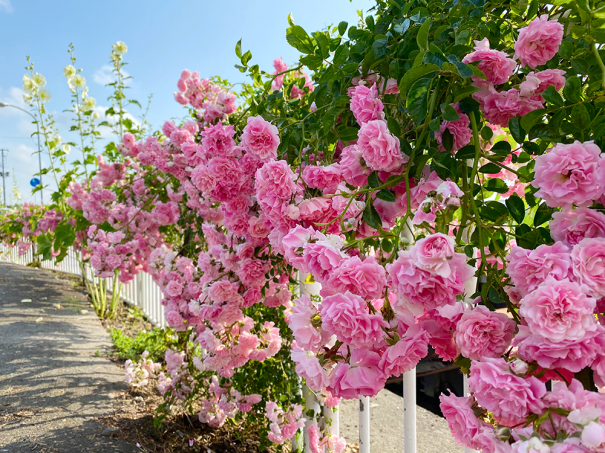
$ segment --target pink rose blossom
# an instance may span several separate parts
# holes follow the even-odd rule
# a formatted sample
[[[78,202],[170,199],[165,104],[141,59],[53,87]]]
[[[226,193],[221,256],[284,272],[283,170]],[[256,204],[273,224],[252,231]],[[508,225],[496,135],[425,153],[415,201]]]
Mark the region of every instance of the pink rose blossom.
[[[319,237],[319,240],[308,242],[304,245],[303,259],[307,267],[316,280],[321,282],[326,281],[334,271],[346,257],[340,250],[342,242],[334,236],[328,238],[324,236],[323,238]]]
[[[474,401],[472,397],[457,397],[454,395],[449,395],[441,394],[439,398],[441,410],[456,441],[460,445],[472,449],[481,449],[483,445],[477,442],[481,429],[490,425],[478,419],[473,410],[473,403]]]
[[[588,331],[596,330],[597,324],[593,315],[596,304],[596,300],[583,294],[583,288],[579,285],[566,279],[558,281],[550,277],[534,291],[525,296],[520,303],[521,307],[519,313],[525,320],[532,333],[543,337],[554,343],[566,340],[574,341],[582,339]]]
[[[564,31],[564,26],[555,20],[548,20],[548,15],[546,14],[535,19],[526,27],[520,29],[518,38],[514,45],[515,53],[514,58],[519,60],[523,66],[528,66],[533,69],[544,64],[554,57],[557,52],[562,40]]]
[[[558,69],[547,69],[536,73],[530,72],[526,77],[536,77],[539,79],[540,83],[538,87],[535,91],[536,94],[539,94],[545,91],[549,86],[553,86],[557,92],[564,87],[566,81],[565,76],[565,71]]]
[[[261,159],[277,159],[277,149],[280,143],[278,129],[273,125],[265,120],[260,116],[249,117],[241,137],[241,144],[247,152]]]
[[[523,116],[532,111],[543,107],[543,101],[534,99],[533,97],[522,97],[517,89],[512,88],[507,91],[498,92],[491,87],[489,89],[480,91],[474,94],[475,99],[479,98],[481,103],[481,108],[486,118],[490,123],[502,126],[507,128],[509,119],[518,116]]]
[[[412,370],[418,363],[423,358],[427,355],[429,336],[419,325],[413,325],[408,329],[403,337],[396,343],[386,349],[381,358],[379,365],[385,376],[399,376],[408,371]]]
[[[475,51],[465,56],[462,63],[470,63],[479,61],[478,68],[485,74],[487,81],[495,85],[505,84],[511,76],[516,66],[516,62],[512,59],[504,52],[490,49],[489,40],[485,38],[481,41],[474,41],[475,45]],[[479,76],[473,76],[474,81],[480,80]]]
[[[510,254],[507,258],[509,262],[507,269],[507,273],[511,276],[511,281],[515,286],[515,290],[523,296],[534,290],[545,281],[549,276],[557,280],[562,280],[571,277],[571,260],[569,249],[563,244],[558,242],[551,246],[547,245],[541,245],[534,250],[529,250],[516,246],[513,247]]]
[[[498,358],[484,358],[481,362],[473,361],[471,365],[471,371],[469,381],[469,388],[474,395],[479,405],[492,413],[496,421],[506,426],[514,426],[524,422],[526,417],[532,413],[541,414],[545,404],[540,400],[546,393],[546,386],[535,377],[523,378],[517,376],[510,372],[510,367],[504,359]]]
[[[294,305],[292,308],[292,313],[288,319],[288,323],[298,346],[307,351],[317,352],[329,341],[331,334],[327,332],[319,326],[314,326],[312,321],[319,313],[317,308],[308,296],[304,295],[294,301]]]
[[[335,293],[349,291],[366,299],[377,299],[383,295],[386,284],[386,274],[384,268],[378,263],[374,257],[367,257],[363,261],[358,257],[352,257],[340,262],[324,279],[327,277],[327,284],[324,291],[322,288],[322,295]]]
[[[440,131],[434,135],[438,143],[440,152],[447,151],[443,145],[442,140],[443,132],[444,134],[446,128],[453,137],[453,145],[451,150],[452,154],[456,151],[469,144],[472,136],[472,131],[469,127],[470,123],[469,115],[463,114],[457,105],[453,105],[460,119],[453,121],[443,121],[440,126]]]
[[[340,166],[344,179],[349,185],[361,187],[366,185],[368,176],[372,171],[364,164],[362,164],[362,155],[359,149],[356,145],[351,145],[343,149],[340,162]]]
[[[323,298],[320,309],[322,321],[322,329],[331,334],[336,335],[337,339],[348,345],[360,348],[373,346],[382,344],[384,334],[382,328],[389,326],[380,314],[372,314],[364,300],[356,295],[347,292],[343,294],[337,294]]]
[[[307,385],[314,391],[318,392],[328,384],[328,378],[326,372],[322,367],[314,352],[306,351],[296,346],[293,346],[291,352],[291,357],[295,364],[295,369],[298,375],[304,378]]]
[[[328,166],[323,166],[309,165],[304,168],[302,176],[308,187],[322,190],[325,193],[334,193],[342,180],[342,172],[339,164],[332,164]]]
[[[577,244],[585,238],[605,238],[605,214],[593,209],[585,208],[578,208],[576,209],[569,209],[553,213],[553,219],[549,225],[552,238],[556,241],[560,241],[571,247]]]
[[[376,84],[369,87],[362,85],[358,85],[351,90],[352,92],[350,108],[358,123],[361,125],[373,120],[381,120],[385,118],[383,112],[384,108],[383,104],[378,97],[377,93]]]
[[[505,314],[493,312],[484,306],[477,306],[474,310],[464,313],[460,319],[456,327],[456,332],[454,336],[457,346],[463,356],[473,360],[481,360],[485,357],[489,357],[493,358],[500,357],[509,347],[515,331],[516,323]]]
[[[588,293],[595,298],[599,299],[605,297],[605,238],[585,238],[573,247],[571,254],[572,266],[573,273],[579,283],[587,286],[589,290]]]
[[[266,280],[265,274],[268,270],[265,264],[260,260],[249,258],[241,261],[241,264],[237,274],[241,281],[248,286],[256,286],[261,287],[265,284]]]
[[[409,159],[401,153],[400,148],[399,140],[389,132],[385,121],[379,120],[373,120],[364,124],[359,131],[357,145],[363,158],[368,166],[374,170],[392,172],[390,171],[400,170],[403,164]]]
[[[513,345],[518,346],[519,357],[528,362],[535,361],[543,368],[563,368],[575,373],[592,364],[598,354],[601,354],[605,347],[605,332],[601,326],[597,326],[597,330],[588,332],[581,340],[565,340],[554,344],[550,339],[537,335],[532,334],[529,327],[520,325]]]
[[[441,233],[437,233],[418,240],[410,250],[411,257],[414,261],[415,265],[421,269],[437,274],[444,277],[449,277],[454,267],[466,262],[466,257],[462,254],[454,251],[454,239]]]
[[[602,157],[600,148],[591,141],[581,143],[577,140],[572,144],[565,144],[559,143],[544,154],[537,157],[535,162],[535,180],[530,184],[539,189],[535,196],[541,197],[549,207],[569,206],[573,204],[580,206],[587,206],[602,195],[605,188],[605,164]]]
[[[378,353],[364,349],[355,349],[351,352],[350,363],[341,363],[336,366],[329,375],[330,383],[328,389],[334,396],[349,399],[353,399],[359,396],[368,396],[373,397],[385,386],[386,378],[377,366],[381,358]]]

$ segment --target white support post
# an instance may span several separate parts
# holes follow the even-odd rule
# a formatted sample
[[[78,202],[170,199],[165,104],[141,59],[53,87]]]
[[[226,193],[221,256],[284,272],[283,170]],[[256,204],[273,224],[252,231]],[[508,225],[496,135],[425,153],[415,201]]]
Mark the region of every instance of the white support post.
[[[312,453],[310,447],[309,437],[307,432],[307,428],[311,425],[315,423],[317,418],[321,412],[320,406],[314,394],[307,386],[303,386],[302,392],[305,403],[306,410],[313,410],[316,418],[308,418],[306,422],[304,427],[304,431],[303,435],[305,448],[305,453]]]
[[[370,453],[370,397],[359,396],[359,453]]]
[[[330,433],[335,436],[339,436],[339,410],[337,406],[335,409],[324,406],[323,409],[323,415],[326,425],[330,424]]]
[[[416,372],[416,368],[415,368],[403,374],[403,395],[404,417],[404,453],[416,453]]]

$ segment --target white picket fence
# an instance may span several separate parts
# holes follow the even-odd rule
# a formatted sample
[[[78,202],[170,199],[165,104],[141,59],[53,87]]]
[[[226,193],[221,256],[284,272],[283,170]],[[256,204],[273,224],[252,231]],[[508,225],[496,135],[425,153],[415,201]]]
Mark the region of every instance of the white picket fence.
[[[164,308],[161,303],[162,293],[149,274],[141,272],[128,284],[122,286],[122,299],[128,303],[140,308],[152,324],[158,327],[165,327]],[[416,453],[416,368],[403,375],[403,402],[404,436],[403,449],[404,453]],[[359,453],[370,453],[370,397],[359,397]],[[41,261],[42,267],[75,275],[82,276],[81,269],[75,251],[70,249],[67,257],[60,263],[56,263],[54,259],[50,261]],[[6,261],[25,266],[34,260],[33,249],[28,250],[24,255],[19,256],[16,249],[0,245],[0,261]],[[333,412],[328,408],[324,408],[323,414],[326,420],[331,419],[331,430],[334,435],[339,435],[339,411]],[[320,406],[313,394],[305,389],[303,393],[308,407],[312,407],[316,412],[320,412]],[[320,286],[302,284],[301,290],[303,294],[318,294]],[[92,278],[92,272],[89,265],[86,269],[86,278]],[[108,279],[108,288],[111,288],[113,279]],[[306,441],[305,453],[311,453]],[[469,282],[469,289],[474,286],[475,282]],[[468,387],[465,379],[465,393]]]

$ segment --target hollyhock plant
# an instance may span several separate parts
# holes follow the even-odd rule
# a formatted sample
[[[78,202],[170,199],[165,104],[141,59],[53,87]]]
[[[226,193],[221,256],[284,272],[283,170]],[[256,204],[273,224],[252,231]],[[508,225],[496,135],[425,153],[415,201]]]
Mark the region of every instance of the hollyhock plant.
[[[563,25],[555,20],[548,20],[548,15],[543,15],[530,22],[528,26],[520,29],[518,38],[514,45],[515,53],[514,58],[519,60],[523,66],[528,66],[533,69],[546,63],[557,53],[563,37],[564,29]]]

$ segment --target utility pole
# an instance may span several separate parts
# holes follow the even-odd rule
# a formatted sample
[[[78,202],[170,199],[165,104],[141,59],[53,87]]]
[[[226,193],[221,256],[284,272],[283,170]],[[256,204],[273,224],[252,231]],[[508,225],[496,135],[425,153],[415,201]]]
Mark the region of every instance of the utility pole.
[[[2,173],[3,187],[4,207],[6,207],[7,206],[6,201],[6,191],[5,180],[8,175],[9,177],[9,173],[5,171],[5,153],[8,153],[8,149],[0,149],[0,151],[2,155]]]

